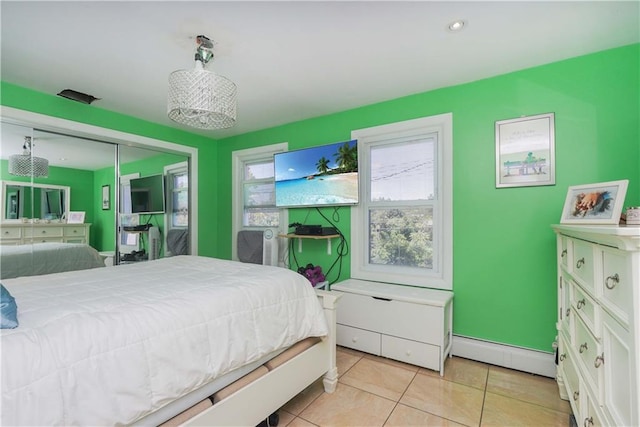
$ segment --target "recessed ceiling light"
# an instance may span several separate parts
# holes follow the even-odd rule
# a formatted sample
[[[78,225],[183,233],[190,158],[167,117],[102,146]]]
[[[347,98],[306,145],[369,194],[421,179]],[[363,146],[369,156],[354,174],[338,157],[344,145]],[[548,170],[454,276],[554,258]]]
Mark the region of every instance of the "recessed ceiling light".
[[[458,20],[451,22],[447,27],[450,32],[458,32],[462,30],[465,27],[466,23],[464,20]]]

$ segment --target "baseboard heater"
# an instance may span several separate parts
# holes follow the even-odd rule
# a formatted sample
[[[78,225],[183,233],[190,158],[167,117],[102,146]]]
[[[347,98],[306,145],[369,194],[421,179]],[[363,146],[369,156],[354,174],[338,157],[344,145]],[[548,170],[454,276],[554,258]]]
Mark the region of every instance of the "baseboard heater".
[[[556,378],[555,354],[552,352],[547,352],[502,344],[453,334],[453,338],[452,355],[499,366],[552,378]]]

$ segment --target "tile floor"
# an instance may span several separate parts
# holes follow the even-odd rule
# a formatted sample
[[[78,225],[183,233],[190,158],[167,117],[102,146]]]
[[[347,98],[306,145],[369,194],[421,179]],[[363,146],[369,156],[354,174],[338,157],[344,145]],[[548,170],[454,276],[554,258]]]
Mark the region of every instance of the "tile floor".
[[[456,357],[448,358],[445,365],[445,375],[442,379],[437,372],[344,348],[339,346],[337,356],[339,379],[336,391],[331,394],[323,393],[322,382],[318,381],[287,403],[279,412],[280,426],[298,427],[303,426],[534,426],[569,426],[570,407],[568,402],[560,399],[557,384],[553,379],[534,375]]]

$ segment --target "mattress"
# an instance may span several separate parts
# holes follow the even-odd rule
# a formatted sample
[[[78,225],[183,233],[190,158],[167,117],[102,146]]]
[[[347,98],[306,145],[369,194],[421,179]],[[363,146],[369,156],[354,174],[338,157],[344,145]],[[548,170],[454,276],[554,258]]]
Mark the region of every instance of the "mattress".
[[[86,270],[4,280],[4,284],[14,296],[18,305],[20,326],[11,330],[2,330],[2,414],[0,420],[1,425],[129,425],[139,420],[228,373],[310,336],[325,336],[328,331],[324,314],[313,289],[304,277],[287,269],[195,256],[178,256],[147,262],[93,270]]]
[[[5,279],[26,276],[40,275],[68,271],[87,269],[105,266],[104,262],[97,250],[87,244],[71,243],[46,242],[23,245],[0,245],[0,279]]]

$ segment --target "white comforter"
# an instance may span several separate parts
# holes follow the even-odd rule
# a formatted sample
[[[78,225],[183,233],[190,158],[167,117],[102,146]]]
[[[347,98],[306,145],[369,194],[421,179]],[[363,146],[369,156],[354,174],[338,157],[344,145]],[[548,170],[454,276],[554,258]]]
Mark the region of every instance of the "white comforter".
[[[322,309],[309,282],[300,275],[287,269],[192,256],[177,256],[143,263],[6,280],[4,284],[17,300],[20,326],[14,330],[1,330],[2,425],[120,425],[129,424],[191,391],[236,368],[306,337],[327,335],[327,328]]]

